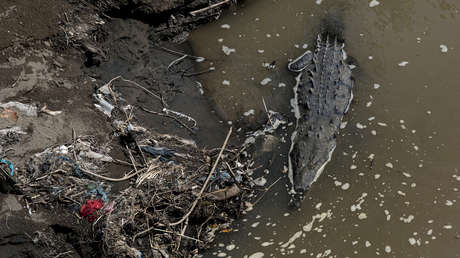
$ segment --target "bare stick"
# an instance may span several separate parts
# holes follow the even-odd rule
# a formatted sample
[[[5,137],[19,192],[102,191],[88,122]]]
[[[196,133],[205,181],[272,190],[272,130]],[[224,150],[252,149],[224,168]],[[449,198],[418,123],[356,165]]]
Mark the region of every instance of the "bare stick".
[[[115,77],[112,79],[107,83],[104,85],[111,85],[115,80],[119,79],[123,81],[127,82],[143,90],[149,94],[150,95],[158,99],[162,102],[163,106],[167,107],[167,105],[161,97],[142,86],[136,82],[124,78],[120,75],[116,77]]]
[[[156,228],[152,227],[138,233],[133,237],[133,241],[138,237],[153,230],[162,232],[171,234],[175,234],[188,239],[194,240],[199,242],[203,242],[201,240],[191,237],[175,232],[170,231]]]
[[[140,109],[146,112],[157,115],[167,117],[173,119],[178,123],[181,125],[193,134],[197,134],[191,128],[186,125],[181,121],[175,117],[170,115],[154,111],[149,110],[141,106],[140,105]]]
[[[262,101],[268,118],[269,123],[272,125],[273,128],[273,123],[272,123],[270,114],[268,109],[267,108],[264,98],[262,96]]]
[[[210,179],[218,164],[223,152],[225,149],[229,139],[232,132],[232,127],[230,127],[230,128],[227,135],[222,147],[216,160],[202,188],[197,197],[193,203],[190,209],[179,221],[172,223],[168,224],[171,226],[174,226],[179,224],[186,220],[190,215],[192,213],[198,202],[201,198],[210,180]]]
[[[191,15],[194,16],[198,13],[206,11],[213,8],[217,7],[226,3],[230,2],[230,0],[224,0],[224,1],[214,4],[204,8],[200,9],[190,12]]]
[[[184,77],[188,77],[195,76],[203,74],[210,72],[215,71],[215,68],[213,67],[211,67],[206,70],[196,72],[192,73],[184,73],[183,75]]]
[[[283,177],[279,177],[278,179],[267,188],[266,188],[264,193],[254,202],[253,206],[255,206],[265,195],[275,184],[279,182],[279,180]]]
[[[79,166],[79,170],[89,175],[108,181],[115,182],[119,182],[127,180],[142,172],[146,170],[146,168],[141,169],[136,172],[129,175],[125,176],[121,178],[111,178],[100,175],[97,174],[87,170],[80,167]],[[155,168],[157,168],[156,166]]]
[[[170,68],[175,65],[182,61],[183,59],[187,58],[187,55],[183,55],[182,57],[176,59],[169,64],[167,68],[168,71],[171,71]]]
[[[200,57],[186,54],[173,50],[169,49],[165,47],[159,46],[155,46],[158,48],[161,50],[162,50],[171,54],[183,56],[185,55],[188,58],[195,59],[193,60],[200,61],[204,61],[205,59],[204,57]]]

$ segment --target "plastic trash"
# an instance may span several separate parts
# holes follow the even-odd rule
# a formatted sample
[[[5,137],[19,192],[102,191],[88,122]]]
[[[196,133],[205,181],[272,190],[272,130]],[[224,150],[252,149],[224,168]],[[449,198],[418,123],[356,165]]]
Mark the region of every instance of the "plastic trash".
[[[24,131],[21,127],[16,126],[14,127],[7,128],[1,129],[0,130],[0,135],[8,135],[9,133],[26,134],[28,133]]]
[[[95,107],[99,110],[105,114],[109,117],[111,117],[111,113],[114,108],[114,106],[105,100],[102,94],[93,94],[94,98],[100,103],[98,104],[94,104]]]
[[[95,213],[103,207],[103,205],[102,200],[87,200],[85,204],[80,208],[80,216],[84,217],[88,217],[88,221],[90,222],[93,222],[97,217],[97,215]]]
[[[158,147],[145,146],[141,147],[142,150],[156,157],[158,156],[162,157],[159,159],[162,161],[169,161],[166,159],[169,159],[173,157],[175,152],[173,150],[163,147]]]
[[[101,186],[96,187],[93,185],[91,185],[87,187],[89,188],[89,189],[87,193],[87,197],[89,195],[93,195],[93,194],[99,197],[105,202],[107,202],[108,199],[107,194],[106,194]]]
[[[8,165],[10,170],[10,176],[13,177],[15,169],[14,170],[14,166],[12,162],[8,160],[0,159],[0,163],[2,163]]]
[[[56,156],[55,159],[55,161],[62,160],[67,162],[73,164],[73,170],[75,175],[79,177],[81,177],[81,175],[79,167],[77,163],[73,160],[65,156]],[[41,167],[42,171],[48,171],[50,167],[53,162],[50,161],[50,158],[48,158],[42,165]]]
[[[35,105],[25,104],[19,102],[11,101],[11,102],[0,104],[0,107],[5,109],[10,108],[14,108],[19,111],[23,113],[27,116],[32,116],[36,117],[38,113],[38,110],[36,106]]]

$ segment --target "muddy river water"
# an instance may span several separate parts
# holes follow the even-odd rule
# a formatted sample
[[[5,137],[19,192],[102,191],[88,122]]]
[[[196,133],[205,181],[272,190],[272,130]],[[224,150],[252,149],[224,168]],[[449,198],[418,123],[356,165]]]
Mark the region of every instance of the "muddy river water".
[[[217,246],[204,256],[235,257],[278,257],[284,255],[295,257],[311,256],[316,257],[460,257],[460,158],[460,69],[460,17],[458,11],[460,2],[453,0],[407,0],[403,1],[337,0],[292,0],[288,1],[252,0],[226,13],[216,22],[203,27],[191,35],[190,42],[196,55],[208,57],[216,71],[199,77],[204,89],[223,119],[238,125],[264,121],[263,97],[269,109],[281,112],[291,119],[289,100],[293,97],[294,75],[286,70],[288,60],[313,47],[320,20],[330,12],[341,18],[345,28],[346,51],[357,67],[352,71],[355,78],[354,99],[350,111],[345,118],[347,125],[342,131],[333,157],[320,178],[307,194],[300,210],[290,210],[287,206],[288,198],[284,180],[275,185],[249,213],[235,225],[233,232],[221,234]],[[270,166],[270,182],[282,175],[281,171],[286,162],[286,152],[289,138],[289,128],[279,135],[287,140],[280,142]],[[265,67],[274,61],[275,69]]]

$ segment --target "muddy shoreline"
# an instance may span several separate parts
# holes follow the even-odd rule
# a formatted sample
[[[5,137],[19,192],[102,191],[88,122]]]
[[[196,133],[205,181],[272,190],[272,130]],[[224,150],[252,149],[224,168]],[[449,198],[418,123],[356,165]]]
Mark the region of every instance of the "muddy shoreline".
[[[78,206],[71,210],[68,205],[40,198],[49,195],[49,190],[31,190],[27,176],[31,169],[31,157],[50,148],[60,148],[59,153],[65,148],[82,153],[75,145],[88,134],[92,137],[89,143],[108,143],[112,148],[105,154],[120,160],[129,160],[129,153],[120,148],[115,147],[124,141],[114,125],[115,118],[127,112],[116,100],[115,110],[108,116],[95,108],[96,94],[101,87],[120,75],[124,79],[111,84],[125,103],[134,103],[139,108],[133,109],[134,123],[153,133],[150,137],[161,144],[160,135],[166,134],[193,140],[197,145],[192,151],[204,150],[209,159],[206,166],[211,166],[211,160],[219,159],[214,148],[220,147],[230,126],[220,119],[204,95],[194,73],[196,59],[186,57],[175,63],[184,53],[192,53],[190,46],[185,43],[189,31],[200,25],[217,19],[227,4],[201,11],[193,15],[189,13],[209,6],[208,1],[160,1],[150,4],[146,1],[70,1],[56,0],[31,4],[20,1],[11,0],[0,4],[0,28],[6,36],[0,40],[0,103],[18,103],[37,108],[36,114],[28,115],[21,110],[2,108],[1,128],[21,128],[21,132],[7,133],[1,137],[0,158],[13,162],[15,173],[15,184],[2,181],[0,199],[2,203],[1,215],[6,226],[0,230],[0,251],[7,257],[101,257],[114,254],[113,250],[107,250],[102,240],[102,228],[93,226],[78,215]],[[241,194],[233,199],[223,198],[227,204],[216,210],[227,211],[233,218],[221,219],[225,227],[216,226],[212,231],[225,230],[228,225],[224,223],[240,215],[247,207],[241,206],[243,198]],[[126,170],[121,164],[101,165],[104,176],[115,178],[123,177]],[[179,251],[180,241],[175,254],[190,256],[198,254],[197,244],[185,243],[184,250]],[[237,150],[246,137],[235,132],[229,142],[229,149]],[[111,184],[111,194],[115,196],[130,187],[129,181]],[[146,253],[141,257],[154,257],[168,254],[158,248],[158,252]],[[92,152],[98,148],[103,154],[105,149],[100,146],[91,148]],[[127,252],[122,255],[135,257],[137,253]],[[143,247],[142,237],[134,245]],[[225,189],[235,189],[227,184]],[[142,159],[140,155],[133,164]],[[195,230],[191,224],[188,230]],[[144,110],[154,110],[154,114]]]

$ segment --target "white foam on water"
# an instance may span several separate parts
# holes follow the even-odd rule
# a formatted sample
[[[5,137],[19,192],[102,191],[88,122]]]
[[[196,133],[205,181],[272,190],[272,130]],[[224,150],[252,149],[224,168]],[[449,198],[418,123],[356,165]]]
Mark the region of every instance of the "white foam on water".
[[[271,82],[272,80],[273,79],[266,77],[268,78],[264,78],[260,83],[263,87],[264,86]]]
[[[407,224],[412,222],[415,218],[414,215],[409,215],[406,217],[400,217],[400,220]]]
[[[362,124],[358,122],[357,124],[356,122],[356,127],[359,129],[363,129],[367,128],[367,126]]]
[[[399,63],[398,66],[403,67],[408,65],[410,63],[407,61],[403,61]]]
[[[445,53],[448,52],[448,47],[445,45],[441,44],[440,46],[441,52]]]
[[[293,243],[299,238],[301,237],[303,232],[301,230],[293,234],[287,242],[281,245],[282,248],[286,248]]]
[[[386,245],[385,248],[385,252],[387,253],[391,253],[392,250],[390,245]]]
[[[248,116],[253,115],[255,114],[255,110],[253,109],[251,109],[243,113],[244,116]]]
[[[222,51],[223,51],[225,55],[230,55],[232,53],[236,52],[236,49],[234,49],[224,45],[222,45]]]
[[[222,84],[227,86],[230,85],[230,81],[226,80],[224,80],[223,79]]]
[[[261,222],[256,222],[251,225],[252,228],[256,228],[260,223]]]
[[[265,254],[262,252],[257,252],[252,254],[247,258],[260,258],[264,257]]]
[[[385,166],[389,168],[393,168],[393,164],[390,162],[386,163]]]
[[[232,27],[228,24],[222,24],[220,27],[224,29],[229,29]]]
[[[369,4],[369,8],[370,7],[372,8],[377,6],[381,3],[380,2],[376,0],[372,0]]]
[[[382,86],[376,83],[374,83],[374,89],[377,89],[381,87]]]

